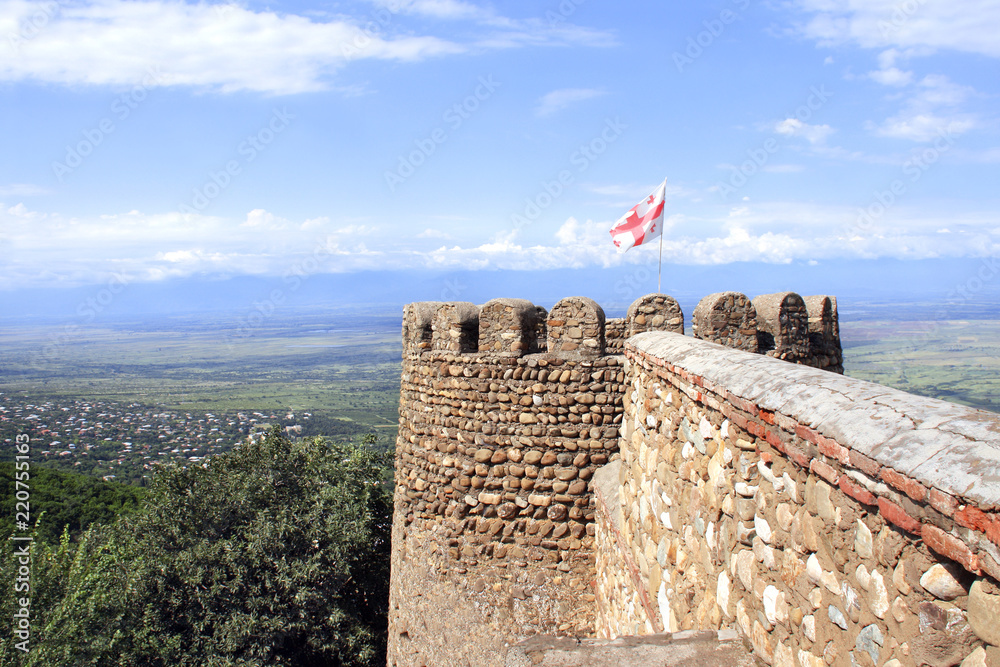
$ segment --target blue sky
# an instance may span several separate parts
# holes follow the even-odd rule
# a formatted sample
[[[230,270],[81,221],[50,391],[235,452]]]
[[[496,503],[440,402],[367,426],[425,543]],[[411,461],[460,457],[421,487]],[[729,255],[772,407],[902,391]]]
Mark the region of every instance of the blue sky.
[[[490,3],[474,0],[379,0],[352,2],[192,3],[153,0],[1,1],[0,10],[0,289],[101,284],[121,275],[138,282],[204,275],[286,275],[293,271],[344,272],[385,269],[529,269],[611,267],[655,261],[655,246],[617,254],[607,232],[614,220],[668,177],[665,260],[681,264],[828,262],[857,259],[980,258],[996,256],[1000,241],[1000,129],[998,125],[1000,0],[814,0],[651,3],[578,0]]]

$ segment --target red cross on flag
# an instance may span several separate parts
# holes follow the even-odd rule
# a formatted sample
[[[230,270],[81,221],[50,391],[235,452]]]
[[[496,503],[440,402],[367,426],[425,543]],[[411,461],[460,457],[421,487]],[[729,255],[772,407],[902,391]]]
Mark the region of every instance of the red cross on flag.
[[[610,231],[613,242],[618,249],[619,253],[623,253],[632,247],[637,246],[662,235],[664,218],[664,205],[666,180],[646,198],[618,220]]]

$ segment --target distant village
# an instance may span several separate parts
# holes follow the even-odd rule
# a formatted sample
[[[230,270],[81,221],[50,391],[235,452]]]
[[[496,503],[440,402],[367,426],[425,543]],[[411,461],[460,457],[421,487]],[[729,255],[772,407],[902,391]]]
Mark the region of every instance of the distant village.
[[[31,439],[31,459],[34,463],[98,476],[104,479],[143,484],[149,480],[157,467],[167,464],[197,465],[277,423],[281,424],[289,435],[299,435],[314,416],[310,413],[283,412],[279,413],[248,412],[222,413],[171,411],[134,403],[128,404],[100,400],[54,399],[36,403],[27,403],[24,398],[0,392],[0,439],[3,443],[0,460],[12,460],[14,439],[19,434],[28,434]]]

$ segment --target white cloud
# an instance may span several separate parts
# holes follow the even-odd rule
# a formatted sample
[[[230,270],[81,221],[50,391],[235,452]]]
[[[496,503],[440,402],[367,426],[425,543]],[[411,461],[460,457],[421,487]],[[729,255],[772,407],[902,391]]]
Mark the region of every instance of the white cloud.
[[[622,213],[646,197],[657,188],[659,184],[606,184],[602,185],[581,183],[582,189],[604,197],[613,198],[601,203],[611,207],[623,207]],[[669,200],[681,198],[694,198],[700,193],[685,187],[673,184],[669,180],[665,189],[665,200]]]
[[[909,71],[904,71],[894,67],[869,72],[868,76],[873,80],[883,85],[900,87],[905,86],[912,82],[913,77],[913,73]]]
[[[272,94],[288,94],[332,88],[331,75],[354,59],[376,59],[408,62],[490,48],[556,44],[588,44],[610,39],[609,34],[566,25],[550,27],[539,21],[511,21],[457,0],[408,0],[402,12],[454,19],[474,19],[480,24],[466,45],[431,35],[418,35],[395,18],[368,30],[372,17],[320,19],[271,11],[255,11],[239,5],[192,4],[165,0],[91,0],[57,5],[59,10],[44,12],[55,4],[38,0],[8,0],[0,5],[0,34],[11,35],[15,56],[0,59],[0,81],[30,80],[65,85],[190,86],[219,92],[254,91]],[[36,29],[25,30],[28,21],[42,12],[46,22]]]
[[[949,118],[927,113],[903,113],[888,119],[875,130],[879,136],[922,142],[932,141],[942,137],[952,137],[960,135],[974,127],[975,123],[969,119]]]
[[[242,224],[242,226],[257,228],[282,229],[286,226],[286,222],[281,220],[271,213],[263,209],[254,209],[248,213],[246,220]]]
[[[788,118],[776,124],[774,130],[776,133],[788,136],[800,137],[804,138],[811,144],[823,144],[828,136],[835,131],[827,124],[819,125],[811,125],[796,118]]]
[[[949,49],[1000,58],[1000,41],[996,38],[1000,17],[1000,3],[995,0],[965,0],[961,3],[950,0],[913,0],[907,3],[896,0],[796,0],[795,5],[808,16],[806,21],[796,27],[800,34],[828,46],[855,44],[864,48],[884,48],[891,47],[930,50]]]
[[[975,116],[961,111],[963,103],[976,92],[972,88],[953,83],[948,77],[941,75],[928,75],[921,80],[910,94],[899,113],[887,119],[880,126],[870,125],[877,135],[921,142],[932,141],[943,135],[955,137],[977,127],[980,123]]]
[[[40,186],[30,184],[16,183],[4,186],[0,185],[0,197],[30,197],[48,194],[49,190]]]
[[[769,173],[798,173],[804,171],[804,166],[800,164],[771,164],[763,166],[762,170]]]
[[[536,116],[543,117],[551,115],[573,104],[605,95],[607,92],[597,89],[560,89],[551,92],[542,97],[536,110]]]
[[[135,212],[72,219],[18,205],[0,209],[0,229],[4,230],[5,251],[0,257],[0,284],[8,288],[100,283],[118,271],[139,282],[199,274],[284,276],[307,263],[324,273],[401,269],[525,269],[604,267],[645,263],[656,253],[642,247],[619,256],[607,233],[613,221],[566,219],[547,244],[525,245],[516,229],[504,229],[479,244],[449,244],[427,253],[414,250],[408,239],[372,225],[347,224],[324,221],[320,228],[302,232],[301,224],[260,209],[246,216],[261,223],[248,230],[243,220],[175,213],[151,215]],[[664,258],[681,264],[721,264],[741,261],[779,263],[840,258],[890,258],[976,257],[1000,254],[1000,220],[994,212],[929,212],[901,200],[871,223],[860,226],[857,207],[791,202],[747,202],[697,218],[674,213],[667,221],[663,247]],[[372,250],[361,240],[371,239]]]
[[[575,218],[571,217],[556,231],[556,237],[561,245],[570,245],[578,242],[578,234],[580,226],[579,222]]]
[[[441,19],[461,19],[484,18],[491,16],[492,12],[478,7],[470,3],[459,0],[378,0],[375,4],[393,13],[401,12],[408,14],[416,14]]]
[[[418,234],[417,233],[417,238],[442,239],[451,239],[452,237],[448,234],[440,230],[428,228]]]

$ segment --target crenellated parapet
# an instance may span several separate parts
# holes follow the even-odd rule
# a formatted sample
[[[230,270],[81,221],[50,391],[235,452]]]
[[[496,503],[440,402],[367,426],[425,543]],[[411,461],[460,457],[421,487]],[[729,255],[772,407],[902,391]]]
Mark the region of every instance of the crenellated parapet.
[[[595,358],[605,354],[605,330],[606,320],[604,311],[594,300],[584,297],[567,297],[558,302],[549,313],[547,324],[547,347],[550,352],[581,358]]]
[[[758,328],[758,352],[780,359],[797,363],[805,363],[810,357],[809,330],[809,315],[803,298],[792,291],[757,296],[752,302],[757,314]]]
[[[692,332],[694,337],[718,343],[725,346],[752,352],[758,352],[758,327],[756,310],[749,298],[739,292],[721,292],[705,296],[696,307],[692,320]]]
[[[599,304],[585,297],[565,297],[549,310],[522,299],[495,299],[481,306],[465,302],[421,302],[404,307],[399,435],[396,450],[389,640],[390,666],[437,664],[503,665],[504,648],[527,634],[592,634],[597,613],[594,593],[596,509],[593,479],[598,469],[619,457],[626,394],[630,393],[622,352],[627,340],[644,331],[684,333],[684,315],[675,298],[651,293],[631,304],[624,318],[608,319]],[[735,348],[758,337],[755,306],[744,296],[725,292],[702,301],[693,320],[694,333]],[[830,347],[836,337],[834,301],[818,318],[817,340]]]
[[[432,344],[434,349],[462,353],[478,351],[480,326],[479,327],[480,308],[471,302],[448,302],[440,305],[432,319]]]
[[[418,354],[433,349],[434,345],[433,336],[433,321],[438,311],[444,304],[440,302],[427,301],[411,303],[404,306],[402,332],[403,350],[404,356]]]
[[[661,294],[649,294],[638,299],[630,305],[626,318],[627,326],[626,338],[640,333],[650,331],[669,331],[684,334],[684,316],[680,306],[675,298]]]
[[[839,322],[836,297],[818,295],[803,297],[808,313],[808,323],[810,350],[810,357],[816,362],[811,365],[838,373],[843,373],[843,364],[842,349],[840,341]]]
[[[505,356],[522,356],[536,350],[539,333],[539,327],[542,322],[538,308],[529,301],[521,299],[500,298],[490,301],[483,306],[479,315],[478,351]]]
[[[403,320],[404,357],[434,351],[492,356],[519,357],[534,354],[553,354],[569,359],[595,359],[608,354],[621,354],[626,339],[649,330],[685,333],[685,316],[676,299],[665,294],[648,294],[631,303],[625,318],[607,318],[601,306],[587,297],[571,297],[561,300],[549,311],[524,299],[497,298],[480,307],[468,302],[419,302],[406,305]],[[739,292],[720,292],[704,297],[692,313],[692,336],[733,348],[765,354],[788,361],[842,373],[842,359],[836,298],[825,295],[802,297],[792,292],[762,295],[752,300]]]

